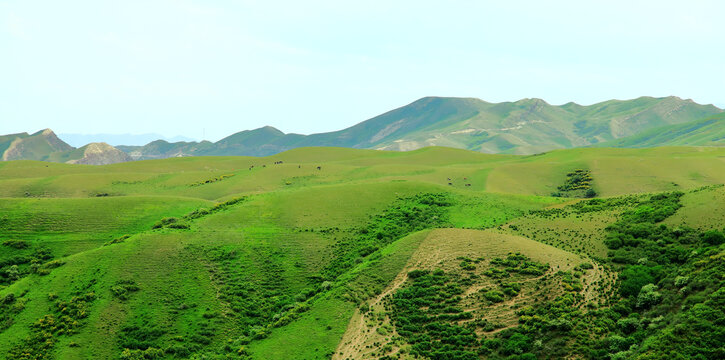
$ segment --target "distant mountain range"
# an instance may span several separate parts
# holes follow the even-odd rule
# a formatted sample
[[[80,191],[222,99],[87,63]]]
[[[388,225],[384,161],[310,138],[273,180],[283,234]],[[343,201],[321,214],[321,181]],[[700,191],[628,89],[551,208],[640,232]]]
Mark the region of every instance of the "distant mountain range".
[[[427,146],[445,146],[489,153],[532,154],[557,149],[590,146],[641,147],[673,145],[725,146],[725,115],[722,110],[712,105],[703,105],[676,97],[655,98],[643,97],[631,100],[612,100],[587,106],[570,103],[559,106],[551,105],[540,99],[525,99],[514,102],[492,103],[473,98],[425,97],[412,103],[339,131],[309,135],[286,134],[270,126],[236,133],[217,142],[172,142],[157,140],[142,146],[121,145],[114,148],[107,144],[75,149],[59,139],[49,129],[33,134],[13,134],[0,137],[0,150],[4,160],[23,159],[86,163],[107,163],[124,161],[189,156],[235,155],[267,156],[298,147],[327,146],[407,151]]]
[[[156,140],[164,140],[169,142],[192,141],[196,140],[182,136],[176,136],[169,138],[159,134],[154,133],[136,134],[86,134],[64,133],[59,133],[57,136],[70,145],[76,147],[80,147],[86,144],[94,142],[103,142],[114,146],[121,145],[130,145],[139,146],[144,145]]]

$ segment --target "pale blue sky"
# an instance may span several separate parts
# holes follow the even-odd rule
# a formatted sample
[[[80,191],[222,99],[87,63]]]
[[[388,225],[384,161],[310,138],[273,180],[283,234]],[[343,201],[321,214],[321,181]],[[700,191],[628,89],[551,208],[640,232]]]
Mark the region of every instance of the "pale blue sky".
[[[721,1],[385,1],[175,1],[167,0],[79,1],[0,0],[0,134],[51,128],[60,133],[159,133],[169,136],[179,135],[216,140],[237,131],[271,125],[287,132],[311,133],[341,129],[428,95],[472,97],[498,102],[538,96],[555,105],[571,101],[586,104],[612,99],[673,95],[725,107],[725,2]]]

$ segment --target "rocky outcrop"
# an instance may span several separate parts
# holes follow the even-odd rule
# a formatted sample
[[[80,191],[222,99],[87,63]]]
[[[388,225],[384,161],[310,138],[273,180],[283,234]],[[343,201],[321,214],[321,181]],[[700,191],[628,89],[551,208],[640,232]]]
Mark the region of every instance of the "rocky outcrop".
[[[17,138],[11,142],[9,146],[6,150],[2,155],[2,160],[5,161],[15,160],[22,159],[23,147],[22,143],[23,139],[21,138]]]
[[[83,157],[79,159],[67,161],[67,163],[71,164],[104,165],[132,161],[131,157],[122,151],[106,143],[101,142],[99,143],[91,143],[79,149],[83,151]]]

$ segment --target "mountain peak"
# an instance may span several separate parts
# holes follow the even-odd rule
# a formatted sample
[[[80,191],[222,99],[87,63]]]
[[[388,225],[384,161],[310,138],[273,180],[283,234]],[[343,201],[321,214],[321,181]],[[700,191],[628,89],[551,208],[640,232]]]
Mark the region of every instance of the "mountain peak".
[[[218,143],[225,146],[230,144],[241,143],[258,144],[256,145],[262,144],[273,139],[286,135],[281,131],[271,126],[264,126],[256,129],[241,131],[220,140]]]
[[[267,125],[253,130],[250,131],[255,132],[264,132],[277,135],[284,135],[285,133],[278,129],[272,126]]]
[[[83,147],[84,148],[85,148],[87,152],[90,148],[90,151],[102,151],[107,150],[111,148],[113,148],[114,147],[104,142],[94,142],[88,144]]]
[[[515,104],[519,104],[519,105],[523,104],[530,105],[549,105],[545,100],[538,98],[523,98],[513,103]]]
[[[47,129],[43,129],[31,134],[30,136],[55,136],[55,133],[49,128],[45,128]]]
[[[444,102],[469,102],[474,101],[472,102],[489,103],[479,98],[471,97],[457,97],[435,96],[426,96],[412,102],[410,105],[421,103],[428,103],[437,101]]]

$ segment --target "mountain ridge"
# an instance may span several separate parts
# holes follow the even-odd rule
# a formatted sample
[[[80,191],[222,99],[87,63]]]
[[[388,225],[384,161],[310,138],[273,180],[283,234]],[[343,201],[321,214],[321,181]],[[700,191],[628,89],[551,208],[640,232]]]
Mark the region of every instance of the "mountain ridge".
[[[121,134],[97,133],[91,134],[67,133],[57,133],[58,137],[70,145],[76,147],[81,147],[91,143],[98,143],[102,142],[114,146],[123,145],[138,146],[142,146],[156,140],[162,139],[170,142],[189,141],[195,141],[195,139],[182,136],[177,136],[169,137],[156,133],[132,134]]]
[[[560,105],[552,105],[540,98],[526,98],[511,102],[492,103],[477,98],[427,96],[344,129],[307,135],[283,132],[272,126],[237,132],[215,142],[205,141],[189,141],[171,142],[159,139],[142,146],[120,145],[112,148],[124,152],[128,157],[122,156],[108,147],[104,147],[108,160],[97,159],[92,162],[124,161],[194,156],[268,156],[295,148],[318,146],[384,150],[407,151],[430,146],[443,146],[483,152],[526,155],[567,148],[594,146],[629,146],[615,141],[649,132],[672,131],[667,127],[680,125],[722,114],[723,110],[711,104],[703,105],[674,96],[657,98],[645,96],[629,100],[610,100],[589,105],[582,105],[571,102]],[[32,134],[22,133],[0,136],[0,151],[4,160],[27,159],[65,162],[84,158],[84,154],[62,141],[49,128]],[[668,143],[665,136],[649,142],[645,146],[655,146]]]
[[[285,133],[271,126],[238,132],[214,143],[208,142],[154,143],[139,147],[118,147],[136,159],[162,158],[176,156],[231,155],[267,156],[297,147],[324,146],[406,151],[428,146],[445,146],[491,153],[532,154],[551,150],[592,145],[630,136],[656,127],[683,123],[723,112],[713,105],[700,105],[691,100],[673,96],[661,98],[643,97],[630,100],[611,100],[590,105],[581,105],[571,102],[561,105],[552,105],[539,98],[527,98],[512,102],[491,103],[475,98],[457,98],[428,96],[341,130],[307,135]]]

